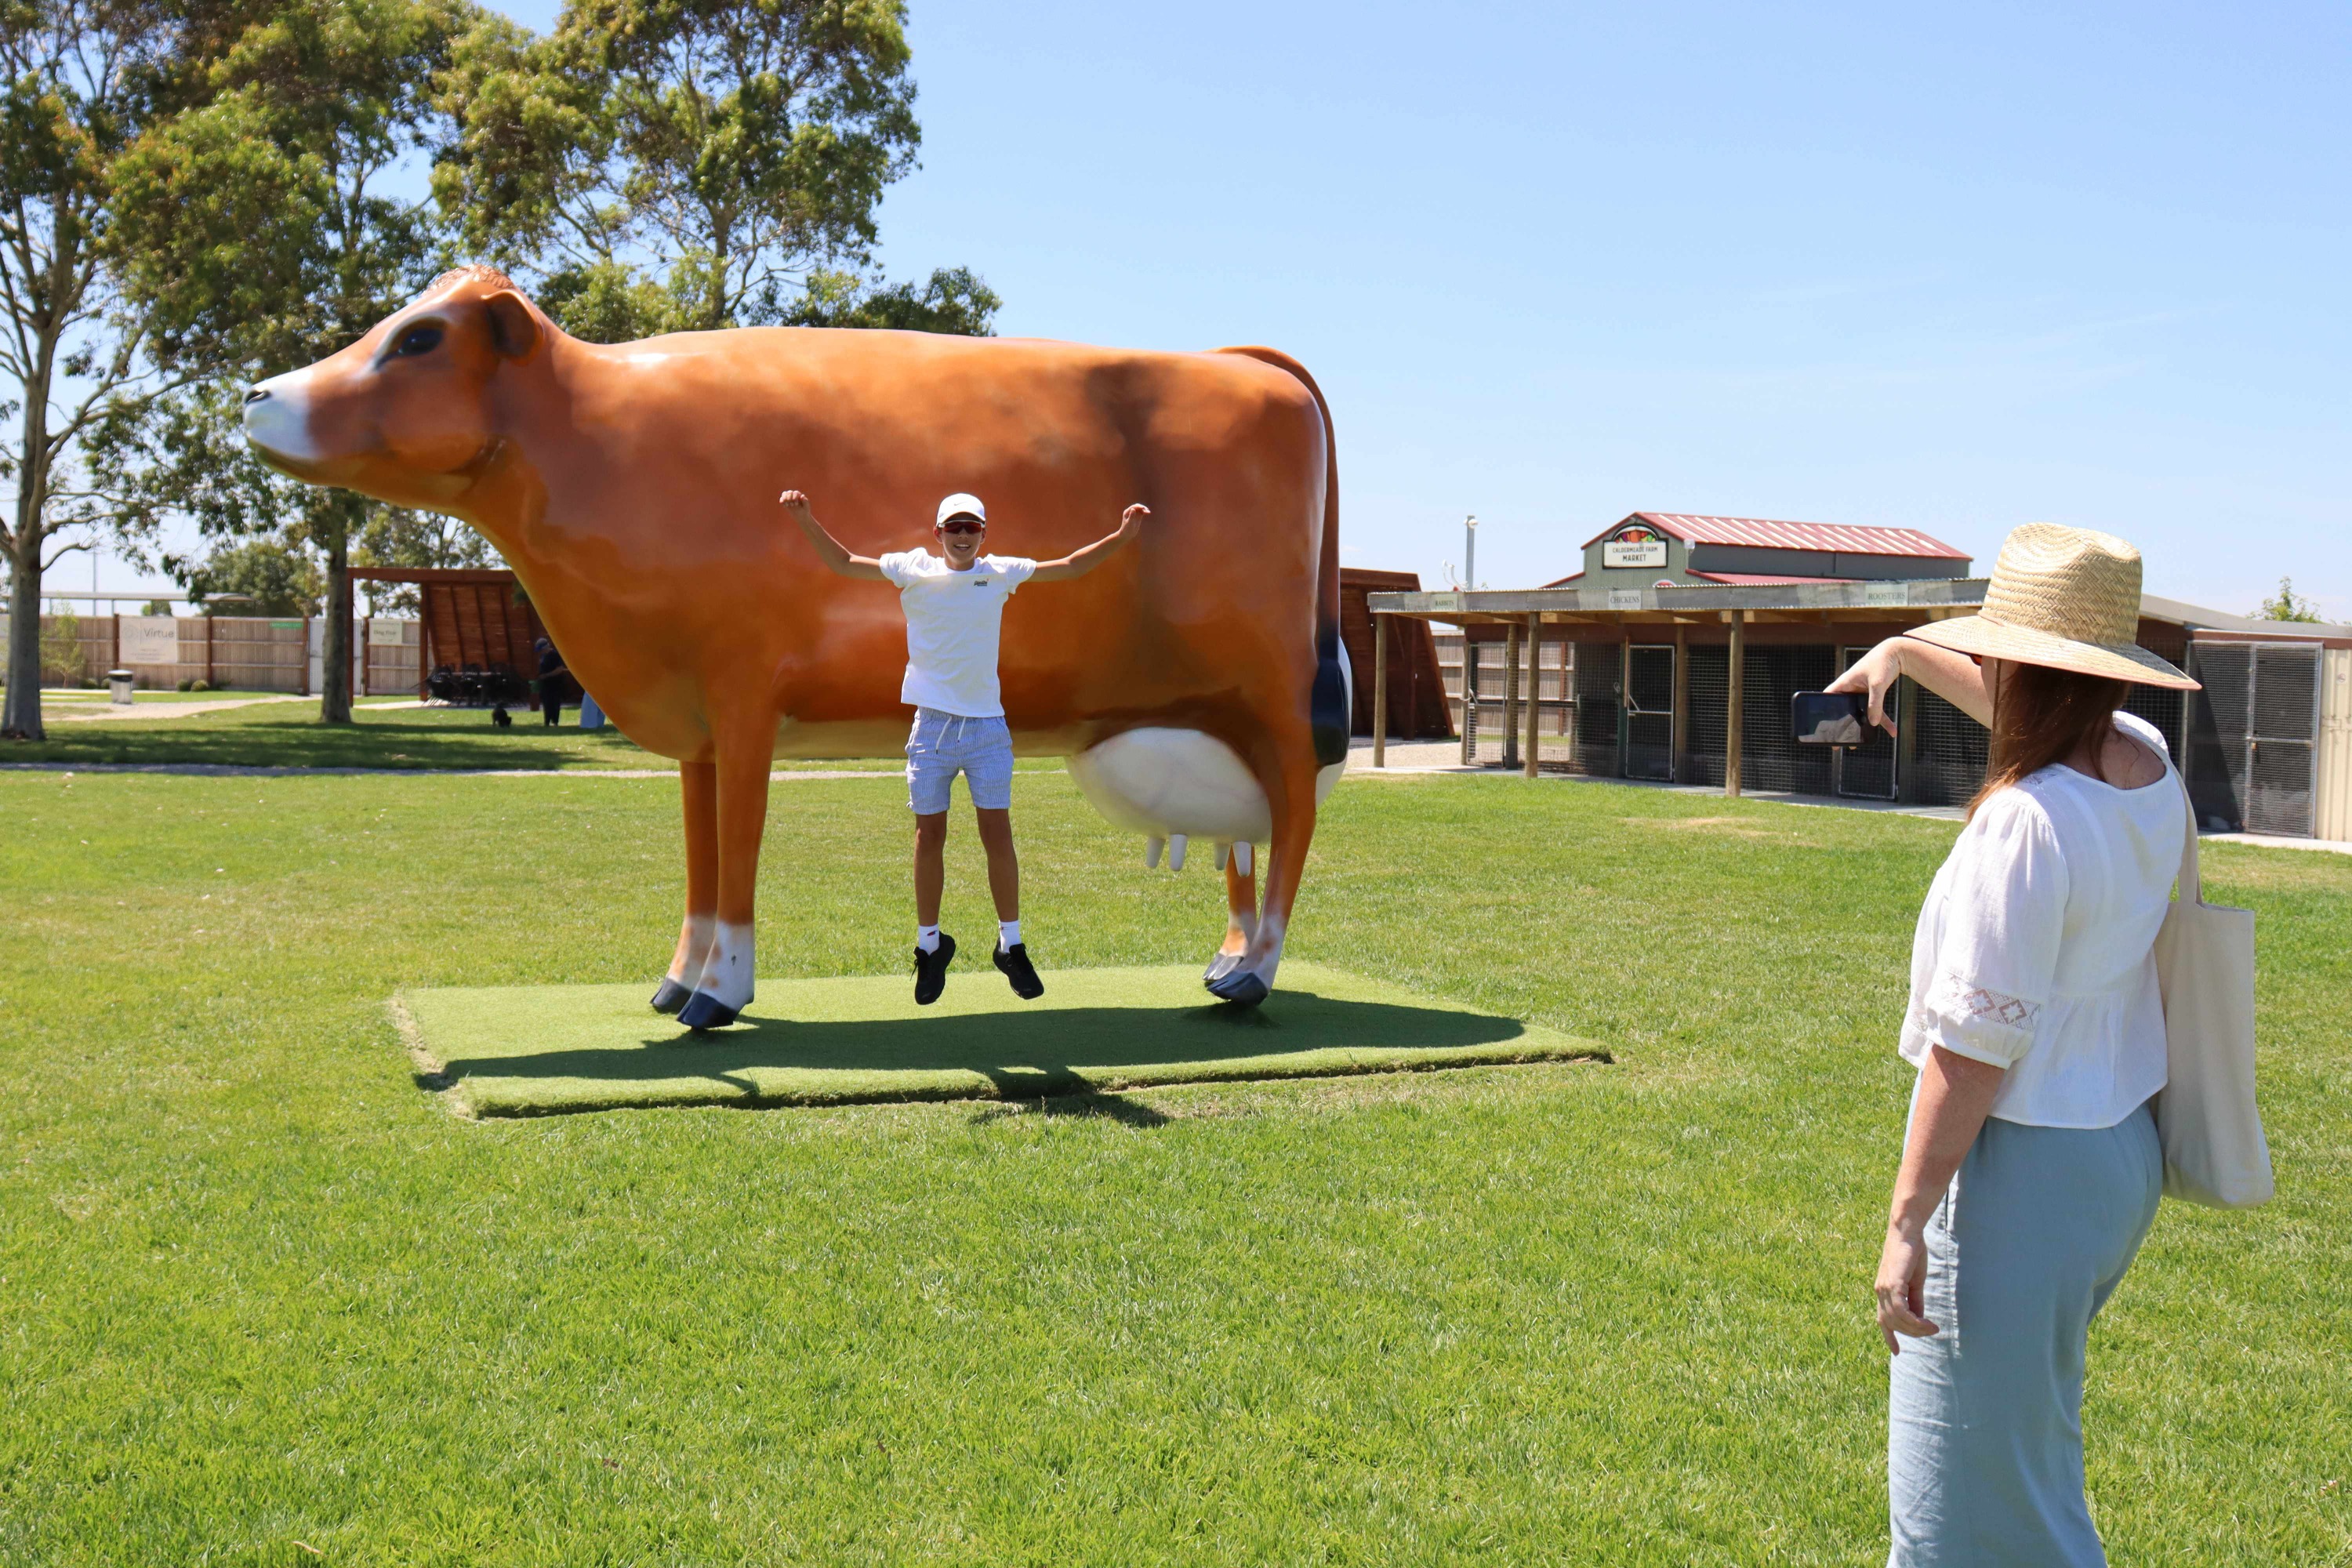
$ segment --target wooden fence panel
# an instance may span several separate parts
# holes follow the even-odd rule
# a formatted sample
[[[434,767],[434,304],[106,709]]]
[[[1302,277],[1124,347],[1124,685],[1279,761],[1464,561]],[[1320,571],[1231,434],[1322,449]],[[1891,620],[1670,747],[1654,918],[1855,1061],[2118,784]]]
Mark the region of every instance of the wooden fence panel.
[[[220,689],[298,693],[309,690],[309,622],[296,618],[174,616],[176,662],[125,659],[141,643],[109,616],[74,616],[74,663],[44,663],[43,685],[70,688],[86,680],[101,685],[110,668],[130,668],[140,689],[173,689],[183,681],[203,679]],[[360,678],[362,694],[406,695],[416,693],[422,679],[420,626],[413,620],[386,617],[355,619],[352,643],[355,659],[365,658]],[[67,616],[43,616],[44,649],[58,646]],[[0,612],[0,637],[5,637],[7,616]]]

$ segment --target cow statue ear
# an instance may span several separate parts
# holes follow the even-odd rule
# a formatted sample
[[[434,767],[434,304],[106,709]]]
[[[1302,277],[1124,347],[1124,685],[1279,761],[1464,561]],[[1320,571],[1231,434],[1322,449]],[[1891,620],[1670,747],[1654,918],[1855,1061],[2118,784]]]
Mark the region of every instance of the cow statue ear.
[[[490,293],[485,300],[493,347],[500,356],[516,360],[527,359],[539,345],[544,331],[534,310],[522,295],[509,288]]]

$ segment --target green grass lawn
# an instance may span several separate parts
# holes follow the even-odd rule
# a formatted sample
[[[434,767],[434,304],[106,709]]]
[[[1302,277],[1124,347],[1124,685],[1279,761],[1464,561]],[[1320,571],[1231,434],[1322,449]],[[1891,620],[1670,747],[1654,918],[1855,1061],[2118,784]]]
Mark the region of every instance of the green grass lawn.
[[[360,700],[352,725],[320,725],[315,700],[263,702],[184,717],[79,721],[68,715],[98,710],[106,704],[45,701],[45,742],[0,743],[0,763],[207,763],[261,766],[483,769],[674,768],[673,762],[643,752],[611,727],[584,732],[572,724],[549,728],[532,712],[517,710],[511,729],[496,729],[488,710],[387,706],[400,700]],[[157,703],[237,701],[273,694],[230,692],[155,694]]]
[[[1454,777],[1347,783],[1327,807],[1292,953],[1603,1042],[1615,1065],[1537,1065],[1326,1081],[1174,1088],[1059,1103],[633,1111],[469,1123],[416,1086],[385,1003],[396,987],[654,981],[677,918],[677,789],[666,780],[90,775],[0,774],[0,1562],[36,1563],[1851,1563],[1883,1561],[1883,1358],[1866,1306],[1908,1076],[1892,1050],[1913,912],[1955,828],[1939,822],[1568,784]],[[2352,1268],[2352,859],[2217,845],[2206,856],[2213,894],[2260,911],[2265,1099],[2281,1196],[2251,1215],[2166,1207],[2140,1262],[2095,1332],[2087,1426],[2093,1503],[2119,1564],[2352,1563],[2352,1330],[2340,1296]],[[905,963],[907,820],[890,780],[799,783],[773,796],[760,930],[762,973],[784,977],[891,973]],[[1154,873],[1053,773],[1017,784],[1033,948],[1050,967],[1201,962],[1221,924],[1213,875]],[[959,824],[946,925],[976,943],[987,931],[976,845]],[[1002,984],[965,963],[951,986]]]
[[[77,720],[68,716],[105,710],[104,693],[77,693],[88,701],[45,697],[45,742],[0,743],[0,763],[203,764],[418,770],[675,770],[674,761],[642,751],[614,728],[582,731],[571,709],[562,726],[547,727],[536,713],[517,708],[510,729],[494,728],[488,710],[412,706],[401,699],[359,700],[350,726],[319,723],[316,700],[252,701],[271,693],[219,691],[197,694],[138,692],[139,703],[167,707],[194,702],[245,701],[247,706],[179,717]],[[903,755],[863,759],[779,760],[781,770],[903,769]],[[1021,758],[1019,771],[1059,771],[1059,758]]]

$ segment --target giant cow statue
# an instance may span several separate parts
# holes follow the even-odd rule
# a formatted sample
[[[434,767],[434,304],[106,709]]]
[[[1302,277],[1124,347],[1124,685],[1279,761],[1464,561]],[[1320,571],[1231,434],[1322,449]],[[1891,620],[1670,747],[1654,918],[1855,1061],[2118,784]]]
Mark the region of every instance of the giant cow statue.
[[[809,491],[843,542],[866,555],[927,545],[937,497],[961,489],[986,499],[1000,551],[1050,559],[1099,537],[1137,500],[1153,513],[1137,544],[1079,583],[1034,586],[1006,608],[1002,642],[1002,696],[1017,752],[1067,755],[1078,785],[1110,820],[1181,850],[1187,837],[1218,845],[1228,892],[1228,932],[1204,979],[1219,997],[1254,1005],[1273,984],[1321,799],[1345,763],[1349,694],[1339,629],[1336,461],[1327,406],[1303,367],[1263,347],[1181,354],[894,331],[763,328],[680,333],[607,348],[570,338],[495,270],[454,270],[341,353],[253,386],[244,407],[248,439],[272,465],[297,478],[463,519],[499,547],[575,675],[632,742],[680,763],[686,838],[686,915],[656,1005],[704,1027],[730,1020],[752,997],[755,876],[773,758],[871,754],[903,743],[904,623],[891,589],[831,576],[776,501],[787,486]],[[1266,846],[1263,913],[1256,901],[1252,845]]]

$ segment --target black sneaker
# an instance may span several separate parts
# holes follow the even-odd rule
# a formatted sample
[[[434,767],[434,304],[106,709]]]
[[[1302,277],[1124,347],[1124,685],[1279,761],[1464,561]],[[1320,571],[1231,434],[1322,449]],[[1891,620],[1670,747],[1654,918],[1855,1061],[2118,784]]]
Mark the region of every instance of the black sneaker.
[[[914,996],[918,1005],[928,1005],[936,1001],[943,991],[948,967],[956,951],[956,942],[950,934],[940,932],[939,948],[928,952],[917,948],[914,955],[915,981]]]
[[[1025,943],[1017,943],[1009,948],[998,946],[993,952],[993,963],[1007,977],[1014,993],[1025,1001],[1042,995],[1045,988],[1027,954]]]

